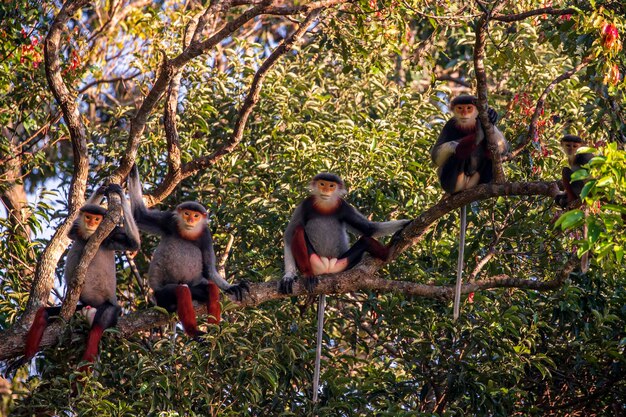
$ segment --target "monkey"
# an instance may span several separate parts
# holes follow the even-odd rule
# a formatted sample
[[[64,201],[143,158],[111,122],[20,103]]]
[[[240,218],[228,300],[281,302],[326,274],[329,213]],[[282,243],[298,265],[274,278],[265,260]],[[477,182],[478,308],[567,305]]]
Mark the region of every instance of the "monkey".
[[[479,184],[489,183],[493,180],[492,163],[492,158],[488,149],[483,127],[479,122],[475,96],[467,95],[461,95],[452,100],[450,106],[454,116],[446,122],[435,144],[431,150],[431,158],[438,168],[437,172],[441,186],[446,193],[451,194],[471,188]],[[502,156],[508,152],[508,143],[500,131],[494,126],[498,150]],[[489,122],[495,125],[498,120],[498,113],[492,108],[488,108]]]
[[[68,287],[80,260],[81,252],[108,211],[100,205],[104,196],[115,193],[120,196],[123,215],[123,226],[116,226],[104,240],[87,268],[84,285],[79,299],[80,303],[76,309],[84,314],[91,325],[86,348],[82,360],[91,363],[97,358],[99,342],[105,329],[116,326],[121,311],[116,295],[116,280],[115,251],[137,251],[140,246],[139,231],[134,221],[130,206],[124,195],[122,188],[115,183],[99,188],[79,210],[79,214],[67,235],[73,242],[66,259],[64,277]],[[59,315],[61,307],[40,307],[26,336],[25,351],[25,359],[31,359],[37,352],[45,329],[53,317]]]
[[[480,184],[490,183],[493,179],[493,172],[492,156],[488,148],[483,127],[478,118],[478,110],[476,106],[477,98],[472,95],[461,95],[451,101],[450,106],[454,116],[446,122],[435,144],[431,150],[431,158],[437,167],[438,178],[441,186],[447,194],[451,194],[472,188]],[[460,223],[459,254],[457,265],[457,278],[456,282],[453,315],[455,321],[459,315],[460,303],[461,279],[463,266],[466,223],[466,207],[462,206],[460,214]],[[489,122],[494,125],[497,148],[500,155],[504,155],[508,152],[509,146],[503,135],[495,126],[498,119],[498,114],[491,106],[488,110]]]
[[[595,155],[592,153],[577,153],[578,149],[586,144],[579,136],[571,135],[565,135],[561,140],[561,147],[567,158],[568,166],[563,168],[562,173],[562,178],[564,191],[555,196],[555,203],[565,209],[572,202],[579,198],[584,186],[584,180],[571,181],[572,174],[586,164],[590,162]]]
[[[128,186],[134,218],[140,230],[148,233],[160,235],[161,239],[152,257],[148,272],[148,282],[153,291],[157,306],[164,308],[169,312],[177,312],[186,334],[192,337],[202,336],[202,332],[198,329],[196,315],[193,308],[192,299],[206,305],[209,316],[208,323],[217,324],[221,321],[221,307],[219,303],[219,289],[234,296],[237,301],[242,301],[245,291],[250,291],[246,280],[231,286],[216,270],[216,258],[213,246],[213,242],[207,220],[208,212],[200,203],[190,201],[181,203],[172,211],[148,210],[143,202],[143,196],[136,164],[131,170],[128,180]]]
[[[393,234],[406,226],[411,221],[401,220],[382,222],[372,222],[342,198],[347,192],[344,182],[339,176],[329,173],[321,173],[313,177],[309,185],[310,196],[298,205],[293,213],[284,233],[284,263],[285,273],[278,286],[279,292],[286,294],[292,293],[297,269],[301,273],[306,291],[313,291],[318,283],[318,275],[342,272],[351,268],[358,264],[366,251],[375,258],[383,260],[388,259],[388,248],[373,238]],[[320,295],[318,309],[317,345],[313,386],[313,401],[317,402],[320,370],[320,363],[325,303],[325,295]],[[355,244],[349,247],[348,230],[358,233],[362,235]]]
[[[571,181],[572,174],[576,171],[582,168],[582,166],[590,162],[595,155],[592,153],[577,153],[577,150],[586,144],[579,136],[567,134],[563,136],[560,143],[561,147],[567,158],[568,166],[563,168],[562,173],[562,179],[564,191],[559,193],[555,197],[555,203],[565,210],[571,203],[579,199],[585,182],[584,180]],[[585,252],[581,258],[581,272],[586,273],[589,268],[589,253]],[[587,224],[583,224],[583,239],[587,239],[588,233]]]

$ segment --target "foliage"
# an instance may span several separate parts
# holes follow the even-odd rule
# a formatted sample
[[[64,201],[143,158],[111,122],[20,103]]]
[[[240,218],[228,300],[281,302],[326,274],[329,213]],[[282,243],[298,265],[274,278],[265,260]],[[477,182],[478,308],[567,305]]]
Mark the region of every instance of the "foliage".
[[[239,310],[224,298],[225,322],[196,342],[167,326],[122,339],[113,328],[105,333],[101,356],[90,378],[76,370],[85,340],[75,340],[73,329],[86,334],[86,324],[76,317],[69,322],[58,344],[15,372],[5,367],[13,383],[10,415],[344,415],[618,415],[626,412],[625,293],[623,288],[624,214],[625,56],[607,36],[606,25],[614,25],[621,38],[626,26],[624,8],[611,2],[552,1],[553,9],[573,8],[571,14],[542,13],[511,22],[497,18],[543,7],[544,1],[506,2],[489,20],[485,65],[489,80],[489,104],[500,112],[499,126],[519,153],[504,165],[508,181],[554,181],[560,170],[559,138],[566,133],[580,133],[598,156],[578,175],[586,179],[583,208],[561,213],[543,195],[476,201],[469,206],[465,272],[473,281],[505,276],[542,282],[553,278],[573,250],[593,253],[590,273],[573,273],[560,288],[550,293],[515,287],[477,292],[465,300],[460,321],[452,322],[449,302],[378,291],[332,295],[326,317],[321,403],[310,403],[317,314],[294,299]],[[294,207],[305,196],[308,180],[319,171],[337,171],[348,184],[348,200],[374,220],[416,218],[442,198],[428,153],[446,119],[449,97],[477,89],[473,56],[477,18],[500,2],[389,1],[366,1],[326,10],[299,46],[279,60],[267,75],[241,141],[232,152],[180,183],[161,205],[172,208],[178,201],[196,199],[207,205],[219,258],[233,235],[226,266],[228,280],[271,281],[282,276],[282,231]],[[23,311],[34,274],[34,261],[65,214],[73,164],[69,132],[45,79],[42,42],[61,6],[57,3],[23,1],[0,4],[0,75],[0,125],[9,126],[18,143],[0,134],[0,161],[21,156],[25,187],[32,193],[28,223],[36,239],[14,237],[17,226],[9,216],[0,219],[0,329],[10,328]],[[139,7],[126,0],[124,15],[112,25],[113,3],[101,1],[82,9],[64,33],[61,58],[64,81],[75,90],[88,135],[91,189],[114,172],[125,153],[133,119],[163,67],[163,54],[171,59],[181,52],[183,28],[200,9],[200,2],[162,1]],[[253,77],[276,44],[295,29],[293,20],[264,15],[184,67],[177,103],[177,127],[183,164],[210,153],[230,138]],[[409,250],[379,272],[384,278],[430,285],[452,285],[457,255],[458,221],[455,215],[441,218]],[[155,190],[170,171],[162,100],[149,116],[139,145],[137,162],[146,190]],[[135,281],[121,257],[118,261],[119,298],[125,313],[152,308],[144,282]],[[578,65],[583,66],[548,92],[536,120],[536,135],[528,137],[539,97],[556,78]],[[144,275],[157,239],[142,235],[142,249],[135,261]],[[241,7],[225,12],[227,21],[245,9]],[[4,172],[0,167],[0,194],[5,191]],[[585,240],[580,232],[584,222],[590,232]]]

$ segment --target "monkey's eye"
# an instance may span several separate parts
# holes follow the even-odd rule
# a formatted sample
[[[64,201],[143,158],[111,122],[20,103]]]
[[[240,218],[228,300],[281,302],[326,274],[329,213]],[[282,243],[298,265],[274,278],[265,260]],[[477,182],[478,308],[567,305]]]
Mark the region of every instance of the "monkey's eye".
[[[330,183],[329,186],[331,188],[335,188],[336,184],[332,183]]]
[[[200,217],[199,213],[194,213],[193,217],[197,219],[198,218]]]

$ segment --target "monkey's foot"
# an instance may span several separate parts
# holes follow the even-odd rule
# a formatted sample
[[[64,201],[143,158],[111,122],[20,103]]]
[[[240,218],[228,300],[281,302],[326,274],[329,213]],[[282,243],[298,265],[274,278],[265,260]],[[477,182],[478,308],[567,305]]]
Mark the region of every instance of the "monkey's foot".
[[[319,280],[316,276],[313,276],[309,277],[305,277],[303,284],[305,288],[308,292],[312,292],[315,289],[319,282]]]
[[[226,291],[225,289],[225,293],[233,295],[237,301],[242,301],[244,295],[244,291],[250,292],[248,283],[244,280],[243,280],[238,284],[230,286]]]
[[[288,276],[284,276],[279,282],[278,287],[278,291],[283,294],[292,294],[293,292],[293,286],[294,282],[298,279],[296,277]]]
[[[310,262],[313,274],[316,275],[321,275],[325,274],[342,272],[347,268],[348,264],[348,259],[346,258],[339,259],[335,258],[328,258],[323,256],[321,257],[316,254],[312,254],[310,257]]]

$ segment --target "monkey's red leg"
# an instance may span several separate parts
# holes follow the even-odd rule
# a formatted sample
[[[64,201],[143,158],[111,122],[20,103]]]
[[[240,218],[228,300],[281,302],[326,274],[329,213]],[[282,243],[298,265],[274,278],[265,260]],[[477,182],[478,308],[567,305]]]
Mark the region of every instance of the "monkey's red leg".
[[[193,337],[199,334],[197,326],[196,316],[192,301],[191,292],[187,285],[182,284],[177,286],[175,290],[177,305],[177,312],[186,334]]]
[[[208,282],[208,289],[207,312],[209,316],[208,323],[213,324],[219,324],[221,320],[220,290],[218,286],[212,282]]]
[[[94,362],[98,354],[100,341],[105,329],[116,326],[122,308],[116,304],[109,301],[107,301],[96,307],[89,308],[88,311],[96,310],[96,312],[93,316],[93,323],[89,333],[85,351],[82,360],[90,363]],[[84,371],[89,370],[89,365],[80,368]],[[89,307],[85,305],[83,309]]]
[[[43,334],[48,323],[48,313],[45,307],[41,307],[36,314],[33,322],[26,336],[25,347],[25,358],[29,360],[36,354],[39,348]]]
[[[82,358],[85,361],[90,362],[94,362],[97,356],[100,340],[105,329],[100,324],[94,323],[90,330],[88,338],[87,345],[86,349]]]
[[[291,248],[297,267],[304,277],[309,277],[313,275],[307,246],[305,236],[305,232],[304,227],[298,226],[295,230],[291,244]]]

